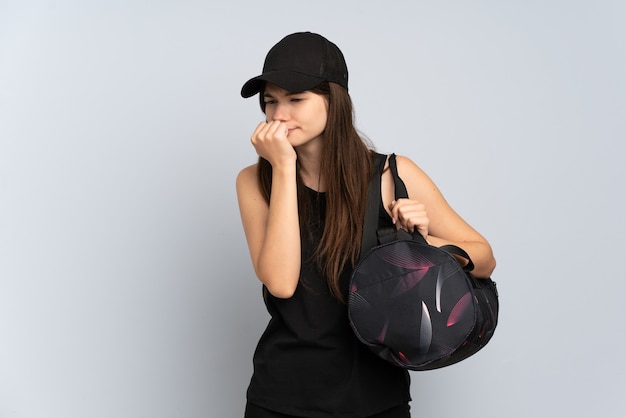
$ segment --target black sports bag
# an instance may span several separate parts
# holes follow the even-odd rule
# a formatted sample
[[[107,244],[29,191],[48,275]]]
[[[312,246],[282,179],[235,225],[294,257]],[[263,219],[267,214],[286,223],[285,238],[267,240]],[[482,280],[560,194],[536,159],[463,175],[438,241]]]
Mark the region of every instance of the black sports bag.
[[[454,364],[476,353],[490,341],[497,325],[499,306],[496,284],[490,279],[476,279],[471,274],[474,265],[467,253],[459,247],[451,245],[440,247],[430,246],[418,232],[410,234],[394,227],[376,230],[381,198],[380,190],[381,174],[387,157],[377,154],[374,173],[369,189],[362,244],[362,256],[351,277],[348,304],[349,319],[356,336],[374,352],[384,359],[398,366],[412,370],[430,370]],[[394,154],[388,160],[394,179],[396,200],[407,196],[406,189],[398,175]],[[463,268],[452,254],[467,259],[468,263]]]

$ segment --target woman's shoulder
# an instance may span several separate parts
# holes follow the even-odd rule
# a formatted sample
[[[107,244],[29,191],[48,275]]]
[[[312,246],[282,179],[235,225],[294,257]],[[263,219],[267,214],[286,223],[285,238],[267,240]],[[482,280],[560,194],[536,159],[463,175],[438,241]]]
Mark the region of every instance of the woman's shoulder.
[[[425,198],[425,194],[435,193],[440,195],[440,191],[434,182],[426,172],[416,163],[409,157],[402,155],[397,155],[396,160],[399,177],[403,180],[407,187],[409,196],[415,196],[419,198]]]
[[[241,169],[237,176],[237,184],[241,181],[248,181],[251,179],[256,179],[257,170],[258,168],[258,163],[257,163],[250,165]]]
[[[404,166],[406,165],[411,166],[418,166],[411,158],[407,156],[402,154],[392,153],[384,153],[377,151],[372,150],[371,152],[374,158],[383,158],[387,160],[385,165],[387,168],[389,159],[393,155],[395,156],[396,162],[399,168],[400,165]]]
[[[255,163],[240,170],[236,178],[236,186],[238,190],[245,189],[258,188],[257,170],[258,165],[259,164]]]
[[[404,155],[396,155],[396,162],[398,170],[400,177],[404,174],[411,178],[419,177],[417,178],[424,177],[428,178],[428,175],[422,170],[420,166],[409,157]]]
[[[405,155],[400,154],[396,154],[396,161],[399,169],[401,167],[407,169],[419,169],[418,165],[409,157]]]
[[[239,175],[250,175],[248,174],[256,175],[256,172],[258,167],[258,163],[254,163],[241,169],[239,173]]]

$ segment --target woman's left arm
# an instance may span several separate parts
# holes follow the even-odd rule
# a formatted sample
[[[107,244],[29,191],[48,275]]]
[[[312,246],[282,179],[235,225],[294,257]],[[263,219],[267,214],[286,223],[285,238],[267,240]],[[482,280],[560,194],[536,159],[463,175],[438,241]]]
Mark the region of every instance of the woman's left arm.
[[[397,220],[397,225],[408,230],[416,227],[426,238],[429,243],[434,246],[441,246],[447,244],[454,244],[464,249],[470,256],[475,266],[473,275],[480,278],[486,278],[490,277],[496,265],[491,246],[486,239],[455,212],[447,202],[444,197],[430,177],[411,160],[407,157],[396,156],[399,175],[406,185],[409,199],[400,199],[390,205],[393,218]]]

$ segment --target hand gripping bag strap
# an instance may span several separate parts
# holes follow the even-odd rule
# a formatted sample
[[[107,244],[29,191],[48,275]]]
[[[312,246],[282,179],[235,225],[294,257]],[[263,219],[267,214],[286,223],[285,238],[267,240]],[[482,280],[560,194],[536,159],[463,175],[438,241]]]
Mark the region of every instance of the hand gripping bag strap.
[[[386,161],[388,160],[394,183],[394,195],[396,200],[409,197],[404,183],[398,175],[396,161],[396,155],[392,154],[388,156],[376,153],[373,164],[374,168],[368,190],[361,245],[361,255],[366,254],[368,250],[380,243],[386,243],[398,239],[397,233],[404,235],[402,231],[396,231],[395,227],[378,230],[378,220],[381,201],[381,180]],[[415,234],[420,236],[412,238],[422,239],[421,234]],[[403,238],[411,239],[409,236]]]
[[[403,198],[408,199],[408,193],[405,184],[400,177],[398,173],[396,161],[396,155],[392,153],[389,157],[389,168],[392,175],[393,180],[394,184],[394,195],[396,200]],[[416,230],[411,233],[405,235],[405,231],[401,230],[397,230],[398,239],[412,239],[418,241],[422,243],[427,244],[425,238]]]

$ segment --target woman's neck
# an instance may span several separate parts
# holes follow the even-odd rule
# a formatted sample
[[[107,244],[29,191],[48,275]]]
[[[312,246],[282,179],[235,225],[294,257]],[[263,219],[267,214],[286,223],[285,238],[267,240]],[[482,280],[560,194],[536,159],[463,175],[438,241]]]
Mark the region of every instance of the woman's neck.
[[[325,183],[322,178],[321,171],[321,151],[320,147],[313,147],[305,147],[305,149],[297,149],[298,158],[297,159],[299,167],[299,173],[303,183],[308,187],[319,192],[325,192]]]

